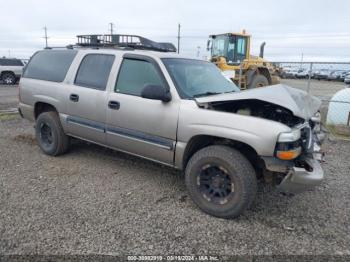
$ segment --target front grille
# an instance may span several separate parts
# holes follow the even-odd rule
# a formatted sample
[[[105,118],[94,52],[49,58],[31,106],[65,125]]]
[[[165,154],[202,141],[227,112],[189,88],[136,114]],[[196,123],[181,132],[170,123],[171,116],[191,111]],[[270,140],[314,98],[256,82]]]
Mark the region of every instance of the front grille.
[[[304,150],[308,152],[311,151],[312,151],[313,145],[313,135],[312,128],[310,126],[306,126],[301,129],[301,143]]]

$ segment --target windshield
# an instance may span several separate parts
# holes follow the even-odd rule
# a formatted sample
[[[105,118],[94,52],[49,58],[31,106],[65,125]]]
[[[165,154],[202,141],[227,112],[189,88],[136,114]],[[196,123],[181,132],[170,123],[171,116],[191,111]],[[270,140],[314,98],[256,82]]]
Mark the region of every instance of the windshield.
[[[212,41],[212,56],[222,56],[226,57],[226,52],[227,38],[228,40],[227,36],[216,36]]]
[[[240,90],[233,82],[224,77],[220,70],[213,64],[205,61],[175,58],[164,58],[162,60],[174,82],[181,98],[187,98],[187,99],[201,96],[205,96],[231,92],[236,92]]]

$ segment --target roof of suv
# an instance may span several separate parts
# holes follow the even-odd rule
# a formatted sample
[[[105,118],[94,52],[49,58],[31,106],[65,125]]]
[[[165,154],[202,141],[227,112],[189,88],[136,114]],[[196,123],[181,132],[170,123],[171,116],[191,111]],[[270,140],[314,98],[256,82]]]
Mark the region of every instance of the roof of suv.
[[[145,50],[119,49],[113,49],[103,48],[99,49],[85,48],[77,48],[73,50],[80,52],[78,53],[86,53],[86,54],[90,53],[94,53],[115,54],[123,54],[127,53],[129,54],[146,55],[151,57],[162,58],[181,58],[186,59],[201,60],[199,59],[198,59],[181,55],[178,54],[173,52],[161,52]],[[54,50],[56,49],[51,49]]]

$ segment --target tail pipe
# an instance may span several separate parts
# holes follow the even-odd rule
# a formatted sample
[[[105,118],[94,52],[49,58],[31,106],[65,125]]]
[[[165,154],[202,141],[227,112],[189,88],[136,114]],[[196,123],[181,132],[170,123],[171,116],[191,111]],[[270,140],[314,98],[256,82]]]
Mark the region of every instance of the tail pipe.
[[[263,42],[260,47],[260,53],[259,55],[262,59],[264,56],[264,50],[266,43],[267,42]]]

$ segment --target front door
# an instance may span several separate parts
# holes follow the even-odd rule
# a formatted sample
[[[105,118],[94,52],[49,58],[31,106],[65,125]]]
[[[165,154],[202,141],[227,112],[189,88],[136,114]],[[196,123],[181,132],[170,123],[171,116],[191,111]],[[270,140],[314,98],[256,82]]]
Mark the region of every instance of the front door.
[[[108,94],[107,93],[106,88],[110,73],[114,60],[114,55],[100,54],[87,54],[82,60],[74,80],[74,83],[69,86],[69,92],[66,99],[68,100],[67,107],[68,114],[67,119],[68,133],[74,136],[87,140],[103,144],[106,143],[105,130],[107,103]]]
[[[160,85],[168,88],[167,83],[158,65],[154,60],[142,56],[138,57],[132,56],[132,58],[124,57],[123,61],[120,68],[114,91],[111,92],[108,99],[106,136],[107,143],[123,151],[148,158],[167,164],[173,164],[177,129],[178,114],[179,106],[178,101],[173,100],[167,103],[157,100],[146,99],[141,97],[141,91],[145,85]]]

